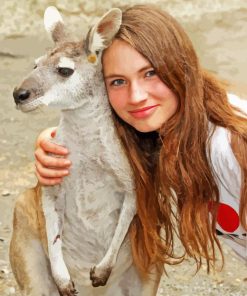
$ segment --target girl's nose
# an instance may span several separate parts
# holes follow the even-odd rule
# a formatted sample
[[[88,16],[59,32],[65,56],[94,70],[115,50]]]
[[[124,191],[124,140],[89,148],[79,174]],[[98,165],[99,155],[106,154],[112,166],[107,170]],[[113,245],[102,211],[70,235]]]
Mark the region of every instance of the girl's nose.
[[[147,97],[147,93],[141,84],[137,82],[133,82],[131,85],[130,92],[130,103],[135,104],[140,103],[142,101],[146,100],[148,96]]]

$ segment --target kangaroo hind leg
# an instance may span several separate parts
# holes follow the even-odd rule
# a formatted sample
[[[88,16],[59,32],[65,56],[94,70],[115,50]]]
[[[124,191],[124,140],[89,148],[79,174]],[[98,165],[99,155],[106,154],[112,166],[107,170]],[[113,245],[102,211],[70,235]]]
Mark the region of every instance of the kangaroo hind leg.
[[[18,197],[15,206],[14,212],[13,231],[10,246],[10,261],[13,272],[20,289],[22,295],[29,296],[59,296],[57,288],[51,275],[50,265],[46,255],[44,249],[41,239],[42,225],[38,218],[40,209],[37,201],[39,197],[36,189],[30,189]]]

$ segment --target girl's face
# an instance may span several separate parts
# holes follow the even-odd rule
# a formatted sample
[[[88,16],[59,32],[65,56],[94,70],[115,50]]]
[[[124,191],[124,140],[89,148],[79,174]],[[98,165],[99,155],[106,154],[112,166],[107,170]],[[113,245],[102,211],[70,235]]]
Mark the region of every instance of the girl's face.
[[[146,132],[157,131],[177,110],[178,100],[174,93],[161,81],[149,61],[147,60],[138,52],[126,42],[121,40],[116,39],[108,49],[104,51],[103,60],[103,64],[104,76],[109,99],[111,105],[120,118],[132,126],[137,130],[141,132]]]

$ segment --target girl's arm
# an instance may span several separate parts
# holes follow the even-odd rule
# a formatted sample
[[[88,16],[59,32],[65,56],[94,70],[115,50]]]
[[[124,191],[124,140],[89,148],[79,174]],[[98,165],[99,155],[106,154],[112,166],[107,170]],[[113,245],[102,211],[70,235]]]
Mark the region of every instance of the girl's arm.
[[[53,127],[45,130],[39,135],[36,141],[35,156],[36,161],[35,162],[36,170],[36,174],[38,179],[41,184],[47,186],[59,184],[62,182],[64,176],[67,176],[69,173],[69,169],[71,162],[66,158],[69,152],[67,148],[64,147],[51,142],[50,140],[55,136],[56,132],[56,128]]]

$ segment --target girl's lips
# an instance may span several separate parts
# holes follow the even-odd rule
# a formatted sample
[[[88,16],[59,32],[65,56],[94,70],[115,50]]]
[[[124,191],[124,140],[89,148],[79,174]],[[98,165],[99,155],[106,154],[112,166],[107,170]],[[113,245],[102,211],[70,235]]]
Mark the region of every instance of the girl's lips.
[[[155,106],[149,106],[144,108],[138,109],[131,111],[128,112],[135,118],[144,118],[150,116],[155,110],[158,105],[153,105]]]

